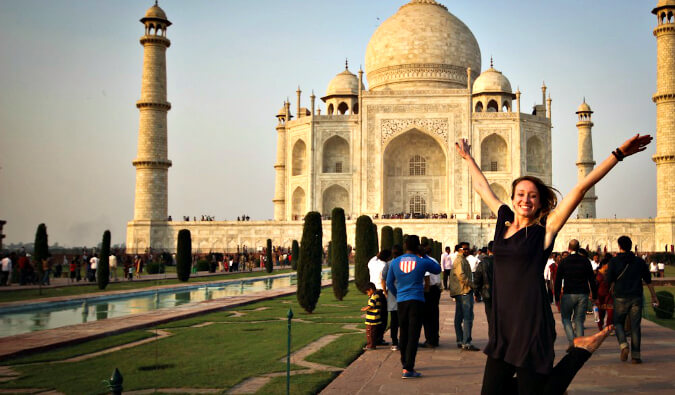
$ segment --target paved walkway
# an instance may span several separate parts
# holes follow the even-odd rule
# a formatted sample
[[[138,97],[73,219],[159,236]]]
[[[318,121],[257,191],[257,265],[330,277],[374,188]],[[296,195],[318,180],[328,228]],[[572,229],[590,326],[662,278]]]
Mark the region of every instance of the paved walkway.
[[[417,355],[416,368],[424,375],[419,379],[401,380],[400,354],[386,347],[365,353],[340,374],[321,394],[352,394],[479,394],[486,356],[481,352],[461,352],[456,348],[454,330],[454,302],[444,293],[441,302],[441,346],[435,349],[420,349]],[[642,320],[642,366],[619,361],[618,345],[615,337],[609,337],[578,374],[569,388],[569,394],[626,393],[675,394],[675,331],[657,325],[649,321]],[[487,343],[487,324],[483,304],[476,304],[473,332],[474,344],[482,348]],[[555,314],[558,337],[555,347],[557,360],[563,355],[567,345],[559,314]],[[590,315],[586,317],[586,334],[597,333],[597,328]]]

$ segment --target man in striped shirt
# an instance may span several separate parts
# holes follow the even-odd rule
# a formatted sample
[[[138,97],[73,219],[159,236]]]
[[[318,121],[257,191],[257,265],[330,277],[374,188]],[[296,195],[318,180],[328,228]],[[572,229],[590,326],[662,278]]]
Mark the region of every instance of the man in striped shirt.
[[[367,306],[364,307],[360,310],[366,312],[366,318],[365,322],[366,328],[367,345],[363,349],[367,351],[376,349],[376,339],[378,331],[378,327],[381,323],[380,308],[381,307],[380,300],[380,294],[376,292],[376,287],[374,283],[370,282],[367,286],[366,292],[369,297]]]

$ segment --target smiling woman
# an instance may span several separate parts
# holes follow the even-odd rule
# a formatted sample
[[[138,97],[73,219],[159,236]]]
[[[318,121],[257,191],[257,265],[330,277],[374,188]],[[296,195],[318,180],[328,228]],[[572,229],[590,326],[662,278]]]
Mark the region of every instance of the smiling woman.
[[[513,211],[500,201],[490,187],[487,180],[470,153],[471,148],[465,138],[456,144],[457,153],[467,162],[472,178],[473,188],[497,218],[493,251],[494,255],[491,322],[495,326],[489,329],[490,339],[484,351],[488,355],[483,382],[482,394],[515,393],[527,393],[556,394],[563,393],[579,370],[607,336],[612,327],[608,326],[596,335],[574,339],[574,346],[554,369],[555,322],[545,291],[543,273],[546,261],[552,251],[556,236],[588,191],[620,161],[626,157],[644,150],[653,138],[648,135],[642,136],[638,134],[625,142],[583,179],[557,204],[556,191],[534,176],[521,177],[513,181],[511,196]]]

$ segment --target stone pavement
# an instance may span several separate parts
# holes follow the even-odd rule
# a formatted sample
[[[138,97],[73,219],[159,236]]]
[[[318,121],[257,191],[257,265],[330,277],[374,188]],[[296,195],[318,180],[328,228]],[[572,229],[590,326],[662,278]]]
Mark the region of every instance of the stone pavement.
[[[424,375],[418,379],[401,380],[400,354],[385,347],[364,353],[336,378],[321,394],[352,394],[479,394],[486,356],[481,352],[462,352],[456,348],[454,329],[454,303],[444,291],[441,301],[440,330],[441,336],[440,347],[433,349],[419,348],[415,368]],[[657,325],[647,320],[642,320],[642,366],[619,361],[618,343],[615,336],[608,337],[601,347],[582,368],[568,389],[569,394],[626,393],[675,394],[675,331]],[[476,346],[483,348],[487,341],[487,324],[483,304],[477,303],[474,310],[475,317],[472,335]],[[556,363],[564,354],[567,343],[559,314],[555,313],[557,340],[555,345]],[[593,334],[598,331],[591,315],[586,317],[585,334]],[[425,341],[423,333],[420,340]]]

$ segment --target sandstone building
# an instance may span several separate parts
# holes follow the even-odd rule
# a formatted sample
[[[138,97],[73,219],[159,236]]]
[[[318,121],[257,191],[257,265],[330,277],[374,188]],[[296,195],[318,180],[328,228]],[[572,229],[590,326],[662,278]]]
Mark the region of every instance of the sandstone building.
[[[145,25],[143,83],[139,103],[140,119],[134,220],[128,224],[127,247],[134,251],[152,249],[175,250],[177,231],[185,227],[192,231],[194,248],[201,251],[234,251],[238,246],[261,247],[271,237],[274,244],[288,246],[293,239],[300,239],[302,218],[307,211],[318,211],[328,216],[334,207],[343,207],[349,217],[348,238],[353,244],[354,220],[364,214],[374,217],[376,224],[402,227],[406,233],[418,233],[452,245],[463,239],[478,245],[486,245],[494,231],[494,220],[479,196],[472,191],[468,168],[454,152],[454,142],[467,137],[473,147],[473,154],[499,198],[509,203],[510,181],[527,173],[552,183],[551,102],[543,85],[540,103],[526,113],[521,111],[521,92],[513,92],[509,79],[492,64],[483,71],[479,45],[470,29],[435,0],[412,0],[381,24],[370,39],[365,56],[365,71],[352,72],[348,65],[329,82],[322,99],[327,111],[321,115],[312,92],[307,108],[302,106],[302,92],[298,87],[295,106],[286,100],[277,114],[277,154],[275,166],[274,221],[232,222],[187,222],[167,221],[167,175],[170,164],[166,150],[167,113],[165,49],[170,45],[165,33],[170,24],[164,12],[155,4],[140,21]],[[569,221],[558,238],[556,249],[561,249],[572,235],[591,248],[614,245],[618,234],[630,234],[641,250],[661,250],[672,243],[675,231],[675,100],[675,0],[661,0],[653,11],[657,16],[657,92],[653,98],[657,106],[657,145],[658,211],[656,219],[595,219],[595,189],[589,190],[579,209],[579,219]],[[577,164],[581,178],[593,168],[591,108],[584,100],[578,110],[579,154]],[[324,242],[328,243],[330,221],[325,221]]]

